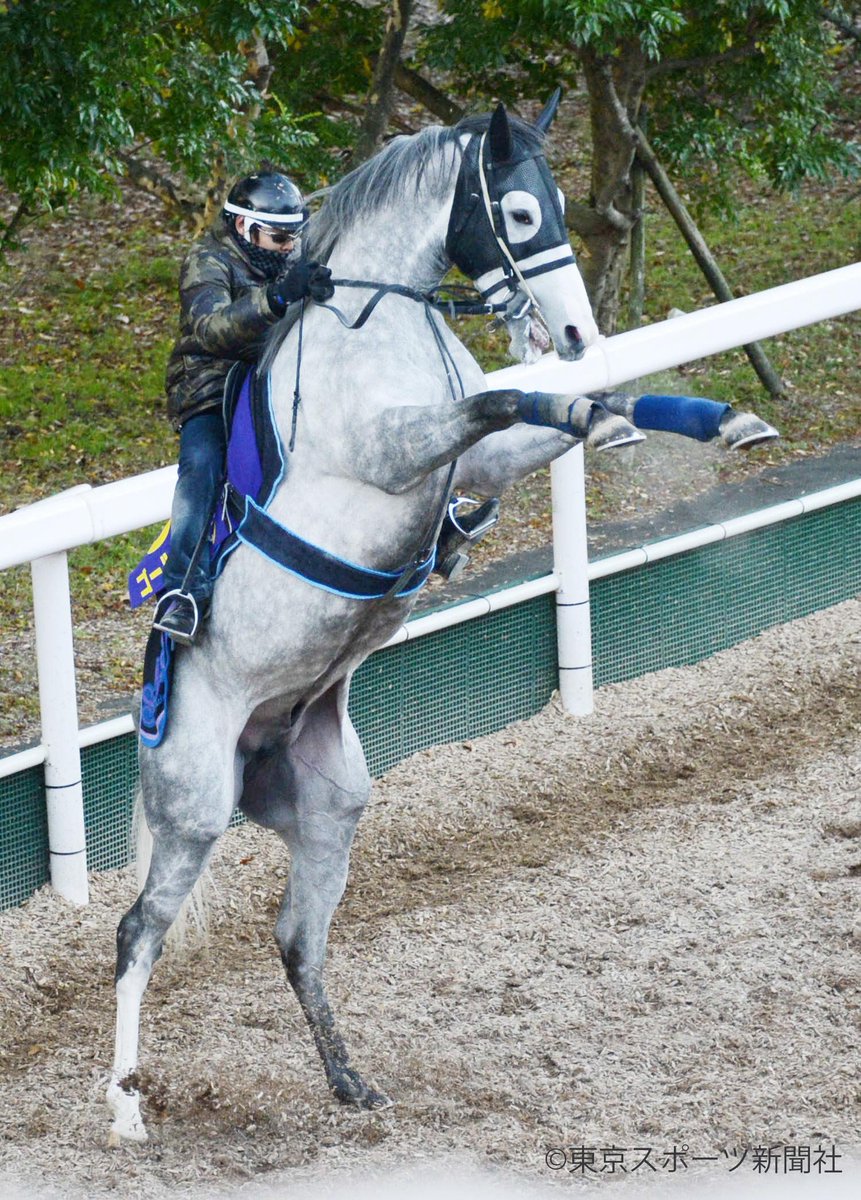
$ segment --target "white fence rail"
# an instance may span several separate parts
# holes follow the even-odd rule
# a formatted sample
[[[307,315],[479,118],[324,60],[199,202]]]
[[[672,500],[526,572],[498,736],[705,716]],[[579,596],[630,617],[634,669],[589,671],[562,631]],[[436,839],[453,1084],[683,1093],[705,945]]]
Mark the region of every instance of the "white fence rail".
[[[0,569],[31,563],[42,727],[41,745],[0,760],[0,777],[44,762],[52,886],[78,904],[88,901],[80,754],[81,746],[131,730],[131,717],[121,718],[90,730],[78,730],[72,624],[67,552],[76,547],[142,528],[168,517],[176,468],[167,468],[95,488],[85,485],[0,517]],[[616,386],[642,376],[861,308],[861,264],[855,264],[600,341],[577,363],[560,362],[553,354],[528,367],[515,365],[487,376],[492,385],[578,394]],[[654,547],[629,552],[588,570],[582,446],[553,463],[554,570],[551,576],[412,621],[391,639],[391,644],[551,591],[556,593],[560,692],[565,707],[576,714],[592,711],[592,679],[588,578],[637,565],[656,556]],[[676,552],[743,531],[738,521],[708,528],[698,543],[684,538],[661,543],[660,554]],[[804,500],[776,508],[761,524],[806,510]],[[858,494],[830,488],[830,503]]]

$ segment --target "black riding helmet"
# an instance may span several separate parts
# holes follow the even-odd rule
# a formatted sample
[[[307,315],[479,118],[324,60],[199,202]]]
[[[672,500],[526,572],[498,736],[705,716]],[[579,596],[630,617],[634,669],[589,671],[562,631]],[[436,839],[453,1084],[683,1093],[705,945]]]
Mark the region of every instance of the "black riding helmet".
[[[308,217],[308,212],[301,192],[289,178],[277,172],[260,172],[242,178],[233,185],[223,208],[223,218],[236,244],[251,264],[269,279],[274,279],[284,272],[288,256],[280,252],[261,248],[238,234],[236,228],[236,216],[254,219],[261,225],[282,227],[298,236]]]

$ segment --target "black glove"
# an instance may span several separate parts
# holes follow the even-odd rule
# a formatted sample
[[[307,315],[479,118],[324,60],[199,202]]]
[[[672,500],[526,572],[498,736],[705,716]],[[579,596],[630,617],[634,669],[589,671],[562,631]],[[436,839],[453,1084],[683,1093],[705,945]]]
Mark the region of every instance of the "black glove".
[[[331,282],[332,271],[326,266],[316,263],[309,263],[312,269],[309,278],[308,288],[311,299],[318,303],[322,303],[331,299],[334,295],[335,289]]]
[[[334,289],[330,282],[331,274],[330,269],[314,261],[303,261],[294,265],[288,272],[268,285],[267,294],[270,305],[275,312],[282,313],[289,304],[307,297],[319,302],[330,299],[334,293]]]

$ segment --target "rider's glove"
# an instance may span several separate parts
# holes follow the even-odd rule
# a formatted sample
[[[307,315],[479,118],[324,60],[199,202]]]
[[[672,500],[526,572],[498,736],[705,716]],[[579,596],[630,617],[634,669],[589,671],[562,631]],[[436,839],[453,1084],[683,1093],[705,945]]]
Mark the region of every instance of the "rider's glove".
[[[300,261],[289,270],[286,274],[270,283],[267,288],[267,294],[270,305],[275,312],[282,314],[289,304],[307,297],[319,302],[329,300],[335,292],[331,282],[331,269],[314,261]]]

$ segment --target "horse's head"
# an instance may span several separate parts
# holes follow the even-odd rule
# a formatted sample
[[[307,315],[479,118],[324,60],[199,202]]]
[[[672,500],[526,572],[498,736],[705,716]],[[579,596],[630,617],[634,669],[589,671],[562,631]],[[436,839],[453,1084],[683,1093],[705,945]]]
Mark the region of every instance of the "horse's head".
[[[465,135],[463,159],[457,181],[446,239],[447,256],[471,278],[487,303],[509,302],[504,316],[512,337],[512,352],[528,362],[548,346],[535,310],[545,325],[560,359],[578,359],[599,336],[590,303],[565,228],[561,194],[550,172],[540,144],[554,116],[559,94],[558,89],[532,128],[510,121],[503,105],[498,106],[489,121],[461,123]]]

